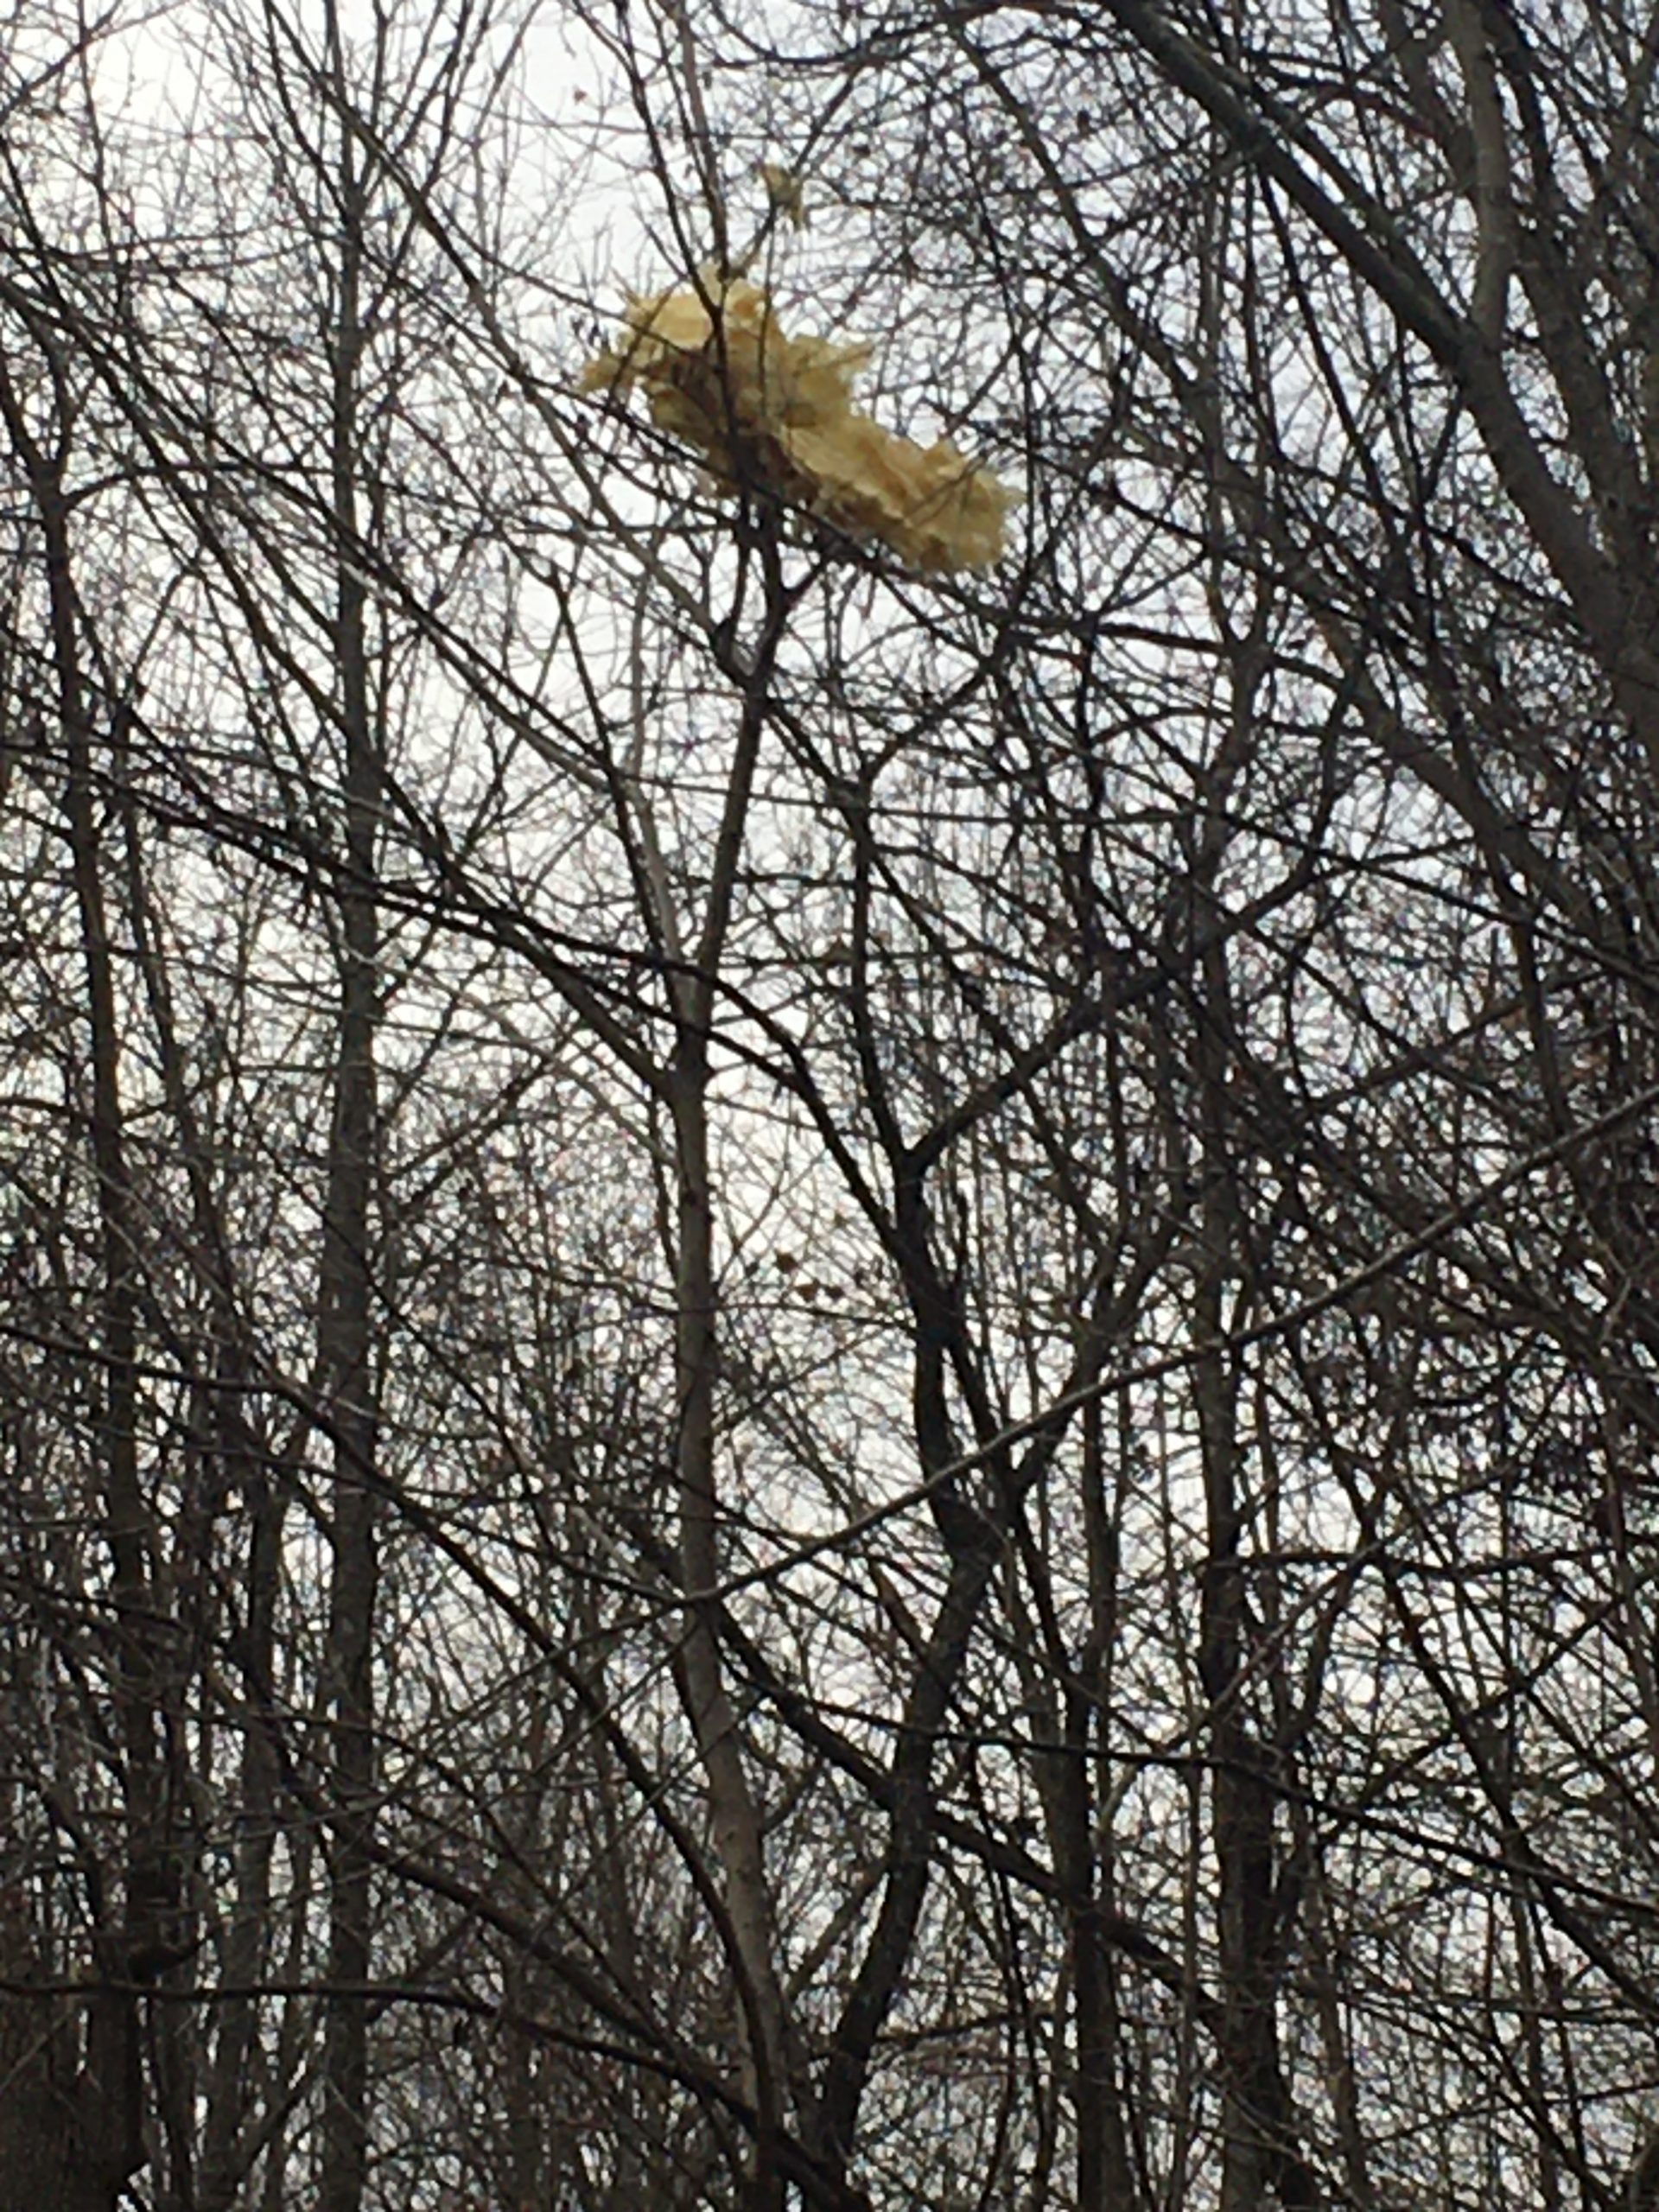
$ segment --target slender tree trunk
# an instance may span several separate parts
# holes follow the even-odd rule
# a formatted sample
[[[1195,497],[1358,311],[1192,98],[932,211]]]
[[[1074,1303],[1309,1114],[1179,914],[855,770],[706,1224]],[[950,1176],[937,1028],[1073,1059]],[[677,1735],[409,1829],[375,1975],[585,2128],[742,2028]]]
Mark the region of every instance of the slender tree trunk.
[[[232,2212],[246,2176],[257,2098],[252,2075],[259,2000],[248,1993],[267,1967],[270,1948],[271,1872],[280,1799],[280,1766],[269,1714],[276,1668],[276,1612],[288,1477],[273,1478],[270,1449],[251,1422],[258,1367],[238,1303],[236,1270],[212,1173],[213,1141],[204,1130],[180,1028],[136,799],[129,789],[116,793],[125,822],[127,909],[148,1000],[164,1093],[188,1183],[197,1263],[207,1282],[211,1322],[200,1350],[198,1478],[188,1558],[175,1575],[176,1608],[200,1636],[215,1613],[210,1590],[218,1518],[227,1497],[241,1500],[251,1523],[234,1639],[226,1647],[241,1745],[232,1818],[233,1895],[220,1942],[219,1971],[232,1992],[213,2014],[211,2051],[181,2008],[171,2008],[164,2024],[189,2038],[191,2093],[183,2108],[195,2114],[200,2081],[200,2154],[194,2162],[194,2212]],[[175,1562],[187,1552],[182,1529],[175,1541]]]
[[[276,1826],[279,1777],[277,1754],[264,1710],[272,1693],[276,1664],[275,1630],[283,1514],[281,1493],[251,1456],[239,1456],[241,1478],[253,1512],[245,1600],[246,1611],[242,1661],[245,1719],[234,1849],[235,1893],[224,1942],[221,1974],[231,1988],[251,1988],[264,1968],[269,1955],[271,1871]],[[198,2197],[200,2212],[232,2212],[246,2173],[241,2139],[251,2099],[248,2075],[257,2015],[257,1999],[235,1995],[220,2008],[206,2087],[206,2113]]]
[[[0,360],[0,412],[27,475],[43,542],[57,718],[65,759],[64,815],[84,966],[91,1047],[89,1134],[99,1229],[99,1460],[114,1656],[114,1692],[125,1829],[123,1924],[98,1930],[96,1969],[119,1986],[90,2000],[83,2047],[76,2027],[48,2026],[41,2041],[20,2050],[17,2094],[0,2097],[0,2169],[44,2212],[105,2212],[147,2158],[136,1985],[153,1980],[181,1948],[184,1878],[165,1728],[168,1662],[155,1569],[156,1532],[143,1485],[138,1446],[137,1235],[119,1074],[118,1001],[94,788],[92,710],[85,678],[61,451],[49,454],[35,439],[15,389]],[[166,2122],[173,2039],[163,2022],[156,2035],[156,2116]],[[183,2176],[161,2177],[163,2201],[175,2201]],[[13,1953],[26,1954],[25,1936],[13,1929]]]
[[[1274,1827],[1277,1798],[1271,1751],[1256,1735],[1247,1706],[1247,1670],[1254,1656],[1242,1544],[1245,1474],[1239,1434],[1236,1361],[1221,1344],[1227,1320],[1224,1287],[1240,1264],[1240,1230],[1230,1170],[1224,1077],[1225,956],[1218,949],[1207,958],[1198,1046],[1205,1198],[1201,1212],[1203,1270],[1193,1302],[1198,1351],[1193,1367],[1205,1498],[1208,1551],[1201,1582],[1198,1672],[1208,1707],[1211,1840],[1218,1875],[1217,1929],[1222,2005],[1220,2049],[1224,2138],[1221,2212],[1255,2212],[1274,2196],[1288,2212],[1319,2212],[1323,2195],[1298,2143],[1279,2033],[1279,1986],[1284,1953]]]
[[[376,1774],[373,1638],[378,1580],[377,1510],[373,1489],[378,1423],[372,1360],[372,1293],[369,1245],[376,1119],[379,917],[374,882],[383,776],[382,737],[370,694],[365,601],[359,543],[359,378],[363,344],[359,305],[365,196],[350,138],[342,144],[339,184],[342,215],[333,349],[332,477],[337,556],[334,649],[345,760],[345,843],[340,893],[340,978],[321,1281],[318,1352],[334,1456],[333,1569],[324,1685],[337,1807],[331,1854],[328,1981],[344,1990],[366,1981],[372,1967],[372,1844]],[[360,1997],[341,1994],[327,1999],[324,2025],[322,2147],[317,2212],[358,2212],[365,2187],[368,2141],[367,2013]]]
[[[1066,1756],[1060,1767],[1067,1800],[1067,1853],[1059,1868],[1067,1884],[1073,1967],[1075,2032],[1077,2212],[1127,2212],[1137,2202],[1118,2076],[1120,2033],[1116,1986],[1103,1929],[1103,1912],[1112,1905],[1110,1842],[1091,1834],[1098,1815],[1090,1748],[1108,1711],[1108,1664],[1116,1631],[1117,1573],[1116,1541],[1103,1488],[1101,1407],[1096,1401],[1086,1408],[1083,1418],[1084,1522],[1087,1542],[1090,1616],[1088,1640],[1066,1696]]]
[[[741,686],[742,703],[706,903],[692,958],[685,960],[679,923],[664,886],[655,890],[654,931],[677,968],[669,983],[676,1019],[676,1045],[661,1085],[674,1130],[677,1184],[675,1207],[677,1569],[686,1597],[677,1672],[705,1776],[711,1838],[722,1878],[726,1924],[722,1930],[744,2031],[744,2091],[756,2112],[755,2155],[745,2185],[744,2212],[783,2212],[786,2192],[773,2150],[797,2089],[763,1851],[761,1815],[749,1782],[721,1656],[715,1592],[721,1576],[715,1417],[719,1348],[709,1128],[708,1039],[739,877],[771,677],[790,607],[774,540],[763,534],[753,545],[766,597],[760,635],[745,665],[734,658],[728,671]]]
[[[747,2024],[745,2091],[760,2116],[756,2162],[746,2212],[782,2212],[785,2186],[772,2163],[768,2143],[784,2118],[789,2082],[783,1993],[777,1976],[772,1914],[763,1862],[760,1818],[749,1785],[716,1642],[715,1606],[695,1593],[714,1591],[720,1578],[715,1433],[715,1385],[717,1355],[705,1056],[699,1039],[686,1037],[676,1065],[673,1103],[678,1171],[677,1216],[677,1357],[679,1418],[680,1572],[689,1599],[682,1633],[679,1670],[705,1773],[714,1843],[723,1872],[742,2014]]]

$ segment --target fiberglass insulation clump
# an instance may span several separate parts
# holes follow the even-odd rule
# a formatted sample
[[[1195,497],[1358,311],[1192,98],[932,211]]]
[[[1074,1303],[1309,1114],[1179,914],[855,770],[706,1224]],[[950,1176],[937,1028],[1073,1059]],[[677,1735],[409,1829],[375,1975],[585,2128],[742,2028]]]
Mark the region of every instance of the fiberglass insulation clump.
[[[744,278],[631,299],[620,341],[588,365],[585,389],[644,387],[657,425],[702,454],[722,487],[759,482],[854,535],[879,537],[908,566],[925,572],[975,569],[990,565],[1001,555],[1009,495],[992,474],[974,465],[947,439],[925,448],[887,431],[852,404],[853,380],[869,359],[869,347],[786,335],[765,291]]]

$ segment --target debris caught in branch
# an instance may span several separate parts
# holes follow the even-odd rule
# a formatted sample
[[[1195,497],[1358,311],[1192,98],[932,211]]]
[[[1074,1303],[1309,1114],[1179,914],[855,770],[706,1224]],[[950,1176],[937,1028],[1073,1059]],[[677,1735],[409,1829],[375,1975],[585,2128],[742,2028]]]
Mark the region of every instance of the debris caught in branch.
[[[1001,556],[1010,494],[992,473],[976,466],[948,439],[924,447],[888,431],[853,404],[853,381],[869,359],[869,347],[786,334],[766,292],[744,277],[631,297],[620,340],[588,365],[582,381],[586,390],[643,388],[658,426],[702,455],[722,489],[764,487],[856,537],[882,540],[908,566],[928,573],[987,568]]]

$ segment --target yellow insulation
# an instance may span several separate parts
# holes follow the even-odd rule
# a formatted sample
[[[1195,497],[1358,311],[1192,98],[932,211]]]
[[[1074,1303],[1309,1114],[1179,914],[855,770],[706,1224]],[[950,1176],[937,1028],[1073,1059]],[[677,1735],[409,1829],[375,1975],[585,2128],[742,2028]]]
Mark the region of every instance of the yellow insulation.
[[[855,536],[881,539],[910,568],[931,573],[987,568],[1001,556],[1010,495],[992,473],[976,466],[948,439],[925,448],[887,430],[853,404],[852,382],[869,359],[869,347],[786,335],[766,292],[745,278],[631,298],[619,341],[588,365],[582,381],[585,390],[643,388],[658,426],[702,455],[722,486],[759,482]]]

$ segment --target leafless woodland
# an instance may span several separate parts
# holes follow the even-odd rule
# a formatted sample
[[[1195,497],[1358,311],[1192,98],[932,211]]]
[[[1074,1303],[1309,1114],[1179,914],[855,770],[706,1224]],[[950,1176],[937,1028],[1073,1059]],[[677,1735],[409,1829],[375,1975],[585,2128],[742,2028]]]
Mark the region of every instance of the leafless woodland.
[[[1659,2196],[1659,20],[1630,0],[6,0],[0,77],[0,2207],[30,2212],[1601,2212]],[[718,485],[632,391],[582,385],[633,288],[716,285],[741,270],[804,330],[874,345],[861,403],[898,435],[950,440],[1020,497],[995,564],[933,575],[741,467]]]

